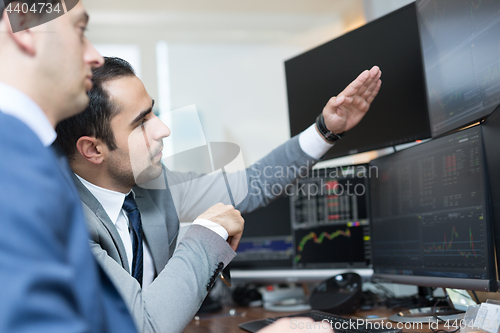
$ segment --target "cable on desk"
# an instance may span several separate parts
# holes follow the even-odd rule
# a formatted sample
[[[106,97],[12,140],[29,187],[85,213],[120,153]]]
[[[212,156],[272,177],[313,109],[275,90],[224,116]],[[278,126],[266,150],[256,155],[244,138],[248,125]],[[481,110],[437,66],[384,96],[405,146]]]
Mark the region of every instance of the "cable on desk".
[[[436,308],[437,304],[442,300],[440,299],[436,301],[432,307],[432,316],[436,319],[443,322],[445,322],[447,321],[441,318],[441,317],[437,315],[437,311]],[[451,331],[443,330],[445,329],[440,329],[436,330],[431,327],[433,326],[430,326],[430,329],[435,333],[454,333],[459,331],[461,327],[457,327],[457,329]],[[447,299],[450,296],[446,296]]]
[[[475,300],[477,304],[481,304],[481,303],[475,291],[474,290],[470,291],[472,292],[475,298]]]

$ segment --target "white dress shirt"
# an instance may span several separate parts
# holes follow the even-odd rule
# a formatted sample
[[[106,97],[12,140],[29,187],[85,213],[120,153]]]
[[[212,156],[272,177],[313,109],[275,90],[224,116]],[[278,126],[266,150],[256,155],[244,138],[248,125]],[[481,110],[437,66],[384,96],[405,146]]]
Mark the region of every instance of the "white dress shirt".
[[[44,146],[48,147],[56,140],[56,133],[50,122],[45,114],[35,102],[25,94],[17,89],[10,86],[0,81],[0,111],[4,113],[12,116],[18,119],[28,126],[39,138]]]
[[[95,185],[76,175],[83,184],[95,197],[100,203],[108,216],[117,229],[125,249],[129,268],[132,269],[133,254],[132,241],[133,237],[132,232],[132,228],[129,228],[129,221],[127,213],[122,209],[125,198],[128,194],[110,190]],[[146,243],[143,240],[143,275],[142,288],[144,289],[152,283],[155,275],[155,270],[151,253]]]
[[[316,129],[315,124],[313,124],[299,135],[299,144],[302,150],[310,156],[317,159],[321,158],[334,144],[327,143],[321,136]]]

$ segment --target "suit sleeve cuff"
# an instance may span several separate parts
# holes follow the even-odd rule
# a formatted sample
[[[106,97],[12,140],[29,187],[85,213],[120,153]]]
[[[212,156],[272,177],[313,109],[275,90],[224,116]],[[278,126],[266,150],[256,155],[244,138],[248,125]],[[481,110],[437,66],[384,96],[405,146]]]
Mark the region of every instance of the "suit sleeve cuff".
[[[317,131],[314,124],[308,128],[299,135],[299,144],[301,148],[305,153],[314,158],[319,159],[335,144],[330,144],[325,141],[320,135]]]
[[[203,219],[196,219],[193,223],[193,224],[200,225],[209,229],[216,233],[225,240],[227,240],[229,235],[226,229],[220,225],[216,223],[209,220]]]

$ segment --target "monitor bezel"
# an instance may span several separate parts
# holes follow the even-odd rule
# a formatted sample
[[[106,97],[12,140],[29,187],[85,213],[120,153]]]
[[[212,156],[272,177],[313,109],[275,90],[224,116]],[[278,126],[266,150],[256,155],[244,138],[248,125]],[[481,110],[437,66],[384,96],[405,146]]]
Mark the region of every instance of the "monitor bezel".
[[[426,128],[417,133],[412,137],[407,136],[403,138],[394,139],[394,142],[374,143],[368,139],[366,143],[360,148],[353,148],[345,153],[345,151],[337,152],[334,148],[325,154],[324,158],[329,159],[333,159],[353,155],[403,144],[415,142],[432,138],[431,124],[430,115],[428,109],[428,99],[424,64],[422,54],[420,37],[419,35],[420,53],[420,58],[422,73],[423,95],[425,95],[425,113],[421,116],[425,117],[425,124]],[[369,22],[357,28],[326,42],[318,46],[291,58],[286,60],[284,65],[287,89],[287,97],[290,132],[291,136],[297,135],[305,129],[298,131],[293,131],[291,121],[292,115],[290,109],[290,104],[287,69],[287,63],[291,62],[302,56],[314,51],[318,48],[340,39],[348,38],[370,28],[371,26],[379,24],[402,12],[407,10],[412,7],[417,11],[416,4],[412,2],[383,16]],[[419,32],[418,23],[418,14],[417,17],[417,29]]]
[[[414,274],[410,275],[393,273],[377,272],[377,267],[372,257],[373,277],[373,281],[382,282],[415,285],[423,287],[432,287],[462,289],[495,292],[498,290],[498,273],[496,264],[497,260],[496,252],[494,246],[495,242],[493,230],[493,224],[490,200],[490,194],[488,188],[488,177],[486,159],[486,153],[484,148],[483,133],[481,126],[476,126],[448,134],[448,136],[456,135],[461,132],[477,129],[480,136],[481,144],[481,154],[483,166],[484,202],[484,208],[486,229],[489,230],[486,248],[488,250],[486,279],[477,279],[453,277],[442,277],[422,275]],[[392,155],[413,149],[420,149],[423,145],[434,142],[438,140],[444,140],[447,135],[437,139],[433,139],[425,143],[379,158],[380,159],[388,158]],[[372,237],[372,256],[374,251],[373,240],[374,227],[373,218],[371,217],[370,222]],[[370,193],[370,201],[373,197],[373,193]],[[396,270],[400,271],[402,270],[399,266]],[[385,266],[383,269],[388,270]],[[371,165],[374,160],[369,163]],[[369,188],[372,188],[371,183]]]
[[[356,273],[362,277],[363,281],[367,282],[371,281],[373,274],[373,270],[369,268],[351,269],[345,268],[347,269],[292,269],[256,270],[251,270],[231,269],[231,277],[233,281],[240,283],[314,283],[321,282],[336,275],[348,272],[352,272]]]
[[[433,122],[431,114],[431,107],[427,74],[425,67],[424,47],[424,43],[422,39],[422,33],[423,27],[422,18],[419,14],[419,3],[424,0],[416,0],[414,4],[417,16],[417,23],[419,32],[419,36],[421,47],[421,55],[423,71],[424,82],[425,88],[425,94],[427,107],[429,126],[431,133],[431,137],[435,139],[440,138],[447,135],[468,127],[473,124],[483,119],[492,113],[499,105],[492,105],[485,108],[479,113],[470,115],[466,117],[461,121],[459,125],[450,125],[446,126],[439,130],[435,130],[433,126]]]

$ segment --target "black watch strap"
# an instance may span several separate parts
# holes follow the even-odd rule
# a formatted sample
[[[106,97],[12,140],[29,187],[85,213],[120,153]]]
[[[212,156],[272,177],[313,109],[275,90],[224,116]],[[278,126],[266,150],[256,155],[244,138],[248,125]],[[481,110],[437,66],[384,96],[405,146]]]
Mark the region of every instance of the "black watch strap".
[[[326,126],[323,114],[322,113],[317,117],[316,121],[316,125],[319,131],[326,141],[333,143],[338,140],[341,139],[345,132],[338,134],[336,134],[328,130]]]

